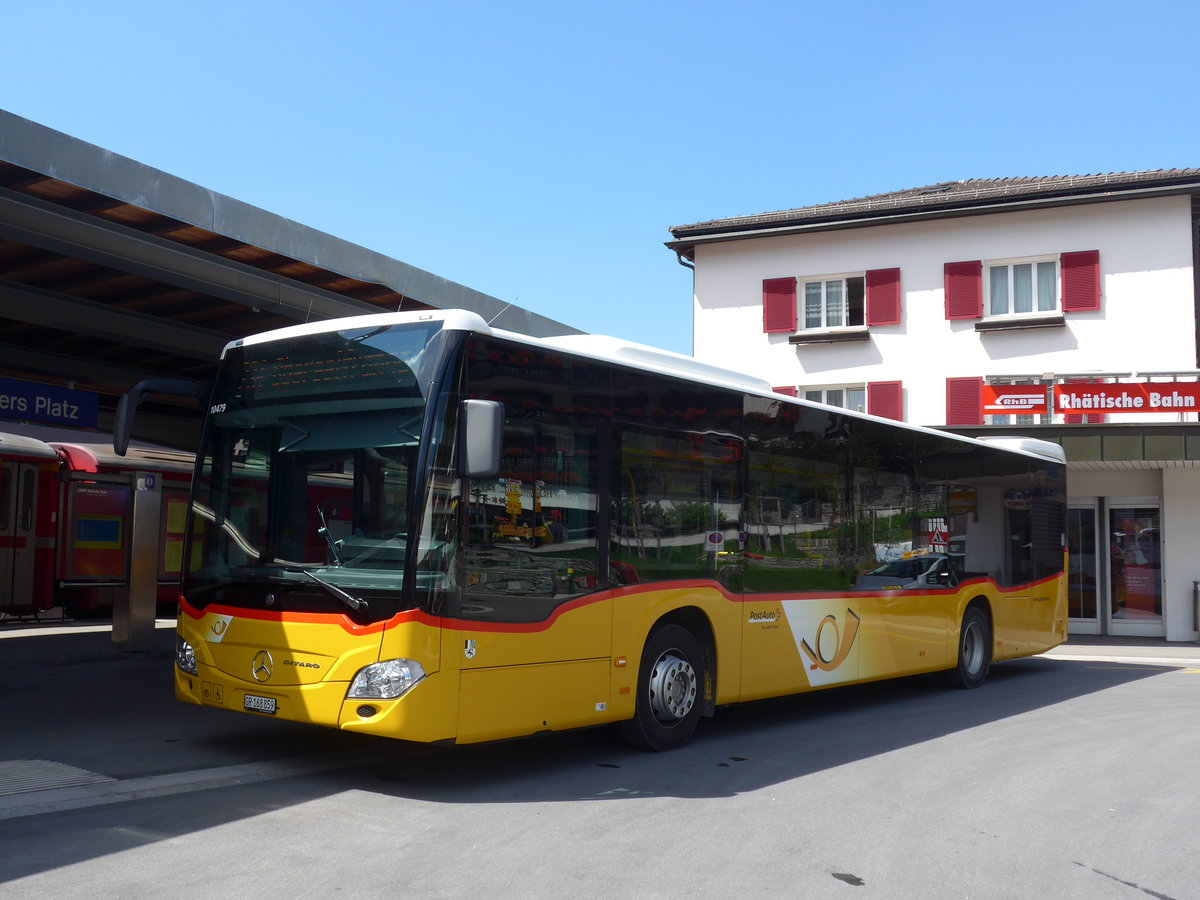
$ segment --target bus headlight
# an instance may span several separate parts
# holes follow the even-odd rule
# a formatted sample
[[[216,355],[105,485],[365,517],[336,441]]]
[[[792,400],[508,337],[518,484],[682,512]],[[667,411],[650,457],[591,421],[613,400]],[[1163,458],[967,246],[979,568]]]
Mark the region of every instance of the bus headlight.
[[[347,695],[351,699],[395,699],[409,690],[425,676],[422,666],[414,660],[401,658],[382,661],[369,665],[358,672],[352,682]]]
[[[183,671],[194,676],[198,674],[196,659],[194,651],[191,645],[181,637],[177,637],[176,660],[177,666]]]

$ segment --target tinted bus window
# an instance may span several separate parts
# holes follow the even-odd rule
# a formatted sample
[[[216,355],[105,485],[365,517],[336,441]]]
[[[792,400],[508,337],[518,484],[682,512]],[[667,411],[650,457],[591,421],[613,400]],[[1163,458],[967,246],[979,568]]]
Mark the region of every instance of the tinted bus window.
[[[606,401],[606,373],[587,363],[517,345],[503,344],[479,338],[469,344],[466,379],[468,396],[504,402],[506,414],[501,468],[498,476],[471,480],[467,500],[467,533],[462,555],[464,596],[461,615],[466,618],[520,622],[544,620],[562,603],[594,589],[605,580],[597,572],[599,424]]]
[[[746,588],[755,591],[818,591],[843,590],[849,587],[854,573],[853,509],[846,479],[850,432],[845,418],[829,410],[806,408],[750,396],[746,401],[749,485],[746,518]]]

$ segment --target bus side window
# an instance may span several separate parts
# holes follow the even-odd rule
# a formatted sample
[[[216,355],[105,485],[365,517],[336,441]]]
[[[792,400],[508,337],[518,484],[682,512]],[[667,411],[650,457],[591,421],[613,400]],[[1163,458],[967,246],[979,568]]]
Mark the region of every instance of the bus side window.
[[[510,424],[505,430],[500,472],[497,476],[469,480],[466,540],[464,549],[465,581],[464,614],[502,621],[538,621],[551,613],[560,603],[597,587],[595,545],[597,516],[596,445],[595,429],[574,430],[565,426]]]
[[[740,542],[742,442],[732,436],[623,427],[619,433],[619,471],[612,514],[612,550],[614,579],[618,584],[695,577],[714,578],[735,589],[741,589],[741,563]]]
[[[855,572],[847,560],[848,525],[852,520],[848,497],[844,423],[832,411],[781,405],[761,398],[747,398],[747,415],[753,417],[761,439],[749,445],[749,501],[746,514],[746,590],[758,592],[786,591],[791,592],[843,590],[854,582]]]

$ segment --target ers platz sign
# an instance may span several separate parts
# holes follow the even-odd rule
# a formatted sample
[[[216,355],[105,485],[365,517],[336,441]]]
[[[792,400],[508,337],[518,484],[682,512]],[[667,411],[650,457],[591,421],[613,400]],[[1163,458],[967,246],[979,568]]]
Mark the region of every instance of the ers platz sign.
[[[1165,413],[1200,412],[1200,383],[1144,382],[1112,384],[1066,384],[1053,386],[1054,411],[1058,413]],[[984,414],[1045,414],[1049,412],[1047,390],[1045,385],[985,385],[980,389]]]
[[[98,396],[88,392],[0,378],[0,419],[10,419],[59,425],[80,428],[97,428]]]

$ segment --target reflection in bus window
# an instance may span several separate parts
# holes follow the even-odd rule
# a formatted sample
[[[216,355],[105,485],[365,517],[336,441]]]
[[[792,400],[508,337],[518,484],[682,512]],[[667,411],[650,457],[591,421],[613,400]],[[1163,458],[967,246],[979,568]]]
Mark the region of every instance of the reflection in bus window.
[[[590,388],[597,375],[591,366],[578,362],[566,365],[560,357],[523,348],[501,350],[481,340],[472,346],[468,370],[477,382],[478,396],[504,403],[506,415],[500,471],[495,477],[471,479],[466,500],[466,541],[462,555],[464,597],[461,614],[466,618],[496,621],[527,622],[544,620],[561,604],[604,585],[597,571],[598,467],[599,442],[595,416],[573,391]]]
[[[716,434],[675,434],[626,428],[620,430],[619,467],[620,474],[613,515],[613,563],[619,583],[657,581],[671,578],[708,577],[730,583],[733,567],[740,566],[739,533],[741,506],[740,478],[741,442],[732,436]]]

